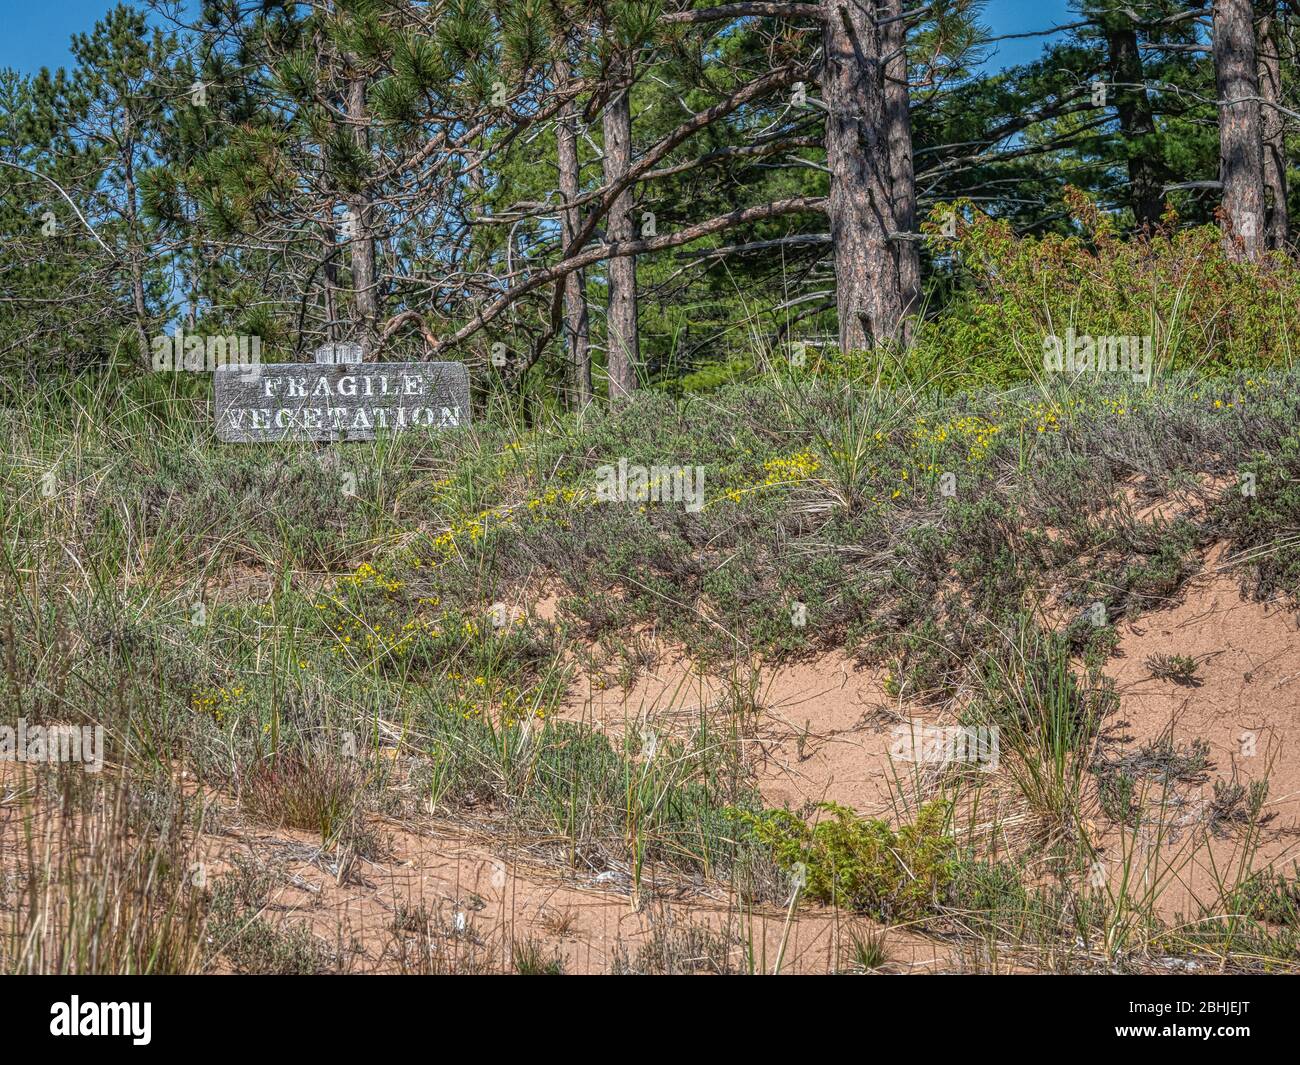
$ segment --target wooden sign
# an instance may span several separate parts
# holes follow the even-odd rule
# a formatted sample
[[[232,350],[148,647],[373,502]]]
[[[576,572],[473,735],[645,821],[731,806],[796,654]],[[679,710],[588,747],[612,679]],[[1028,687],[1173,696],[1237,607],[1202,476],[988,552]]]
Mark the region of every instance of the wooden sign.
[[[442,362],[420,363],[347,362],[334,364],[264,363],[251,366],[222,365],[214,371],[214,402],[217,438],[226,443],[251,443],[290,440],[370,440],[379,432],[456,428],[469,424],[470,410],[468,376],[465,364]]]

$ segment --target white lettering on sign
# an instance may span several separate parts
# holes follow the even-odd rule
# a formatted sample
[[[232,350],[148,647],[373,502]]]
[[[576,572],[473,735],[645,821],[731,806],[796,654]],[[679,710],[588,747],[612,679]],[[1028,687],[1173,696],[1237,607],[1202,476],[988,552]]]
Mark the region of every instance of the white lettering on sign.
[[[240,373],[236,367],[220,368],[215,375],[216,435],[225,442],[257,442],[290,439],[336,440],[372,438],[379,431],[395,432],[422,429],[455,429],[469,423],[468,373],[461,363],[325,364],[262,364],[256,374]]]

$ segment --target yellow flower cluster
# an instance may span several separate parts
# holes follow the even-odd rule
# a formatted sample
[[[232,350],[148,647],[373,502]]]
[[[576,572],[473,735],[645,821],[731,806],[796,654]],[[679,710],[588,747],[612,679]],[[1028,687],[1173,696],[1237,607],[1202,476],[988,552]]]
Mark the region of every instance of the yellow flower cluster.
[[[766,476],[764,484],[776,484],[785,481],[794,481],[806,479],[819,472],[821,465],[819,458],[812,450],[806,449],[788,456],[770,459],[764,462],[763,466]]]
[[[500,506],[483,510],[471,517],[466,517],[454,523],[430,542],[435,557],[435,565],[445,561],[455,554],[459,546],[467,542],[472,545],[480,541],[486,533],[489,523],[495,522],[503,526],[510,525],[513,510],[520,509],[535,512],[557,505],[573,508],[589,504],[594,500],[589,491],[579,487],[564,486],[548,488],[539,495],[527,499],[517,506]]]
[[[245,689],[241,687],[221,687],[192,695],[191,704],[196,711],[212,715],[218,724],[223,724],[227,714],[245,701]]]
[[[527,509],[531,511],[558,503],[562,503],[572,506],[576,506],[589,501],[584,492],[574,488],[549,488],[542,495],[528,500],[526,504]]]
[[[450,673],[447,678],[468,689],[454,696],[452,707],[466,720],[482,717],[485,708],[505,726],[512,726],[529,718],[544,720],[547,711],[541,707],[534,707],[528,694],[513,685],[505,684],[499,685],[480,674],[467,684],[459,673]]]
[[[490,509],[481,511],[475,516],[456,523],[434,538],[431,545],[435,553],[441,557],[439,561],[444,561],[457,552],[459,542],[467,541],[472,545],[482,539],[486,532],[488,520],[495,516],[496,512]]]
[[[1033,403],[1028,406],[1027,415],[1022,424],[1035,423],[1036,433],[1059,432],[1061,427],[1055,405]]]
[[[814,451],[806,449],[787,456],[778,457],[766,460],[762,466],[763,476],[761,480],[747,487],[729,489],[722,495],[726,499],[733,502],[740,502],[744,495],[806,480],[819,472],[822,464]]]
[[[404,623],[400,629],[387,627],[378,622],[372,624],[359,617],[351,617],[335,624],[335,635],[339,641],[333,649],[334,655],[341,655],[355,644],[356,648],[370,653],[393,654],[400,657],[407,653],[411,644],[418,636],[425,635],[436,639],[442,631],[432,622],[424,619],[414,618]]]
[[[366,562],[361,564],[354,573],[340,578],[339,584],[360,589],[368,586],[391,592],[399,591],[403,586],[403,582],[387,578],[370,563]]]
[[[965,415],[942,423],[933,427],[929,426],[924,418],[918,418],[912,433],[914,442],[919,445],[942,444],[951,438],[967,442],[967,460],[974,463],[984,458],[993,440],[1001,431],[1001,425],[977,415]]]

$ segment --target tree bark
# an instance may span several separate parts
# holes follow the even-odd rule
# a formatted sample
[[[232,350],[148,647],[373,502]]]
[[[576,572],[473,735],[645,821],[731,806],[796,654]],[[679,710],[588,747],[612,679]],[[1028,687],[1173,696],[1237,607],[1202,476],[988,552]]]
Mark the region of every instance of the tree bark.
[[[339,296],[340,288],[339,273],[336,256],[338,235],[331,218],[322,225],[322,239],[327,249],[325,262],[322,272],[323,279],[322,290],[322,311],[326,325],[326,342],[335,342],[342,339],[339,320]]]
[[[1251,0],[1215,0],[1213,10],[1213,52],[1220,109],[1220,177],[1223,185],[1224,239],[1228,255],[1257,261],[1264,248],[1265,210],[1262,135],[1253,16]]]
[[[1160,147],[1152,108],[1145,89],[1145,80],[1135,25],[1123,11],[1107,14],[1103,30],[1107,46],[1109,72],[1114,90],[1114,103],[1126,157],[1129,182],[1129,202],[1138,228],[1154,228],[1159,224],[1163,210],[1163,170]]]
[[[888,235],[900,229],[894,214],[880,32],[873,17],[880,10],[877,0],[824,0],[823,33],[824,60],[820,83],[826,109],[825,142],[829,181],[828,210],[833,248],[840,347],[844,351],[860,350],[903,338],[903,309],[894,244]]]
[[[608,262],[607,357],[610,404],[616,407],[627,401],[636,387],[639,352],[638,317],[635,256],[625,256]],[[627,174],[631,166],[630,62],[625,60],[619,64],[622,68],[619,86],[605,108],[602,119],[604,145],[603,174],[606,185],[619,181]],[[633,213],[633,189],[630,185],[616,197],[606,217],[607,241],[611,243],[631,241],[636,235]]]
[[[1263,156],[1263,177],[1268,215],[1265,236],[1266,245],[1271,250],[1285,250],[1289,240],[1289,213],[1287,197],[1286,163],[1284,137],[1284,117],[1275,105],[1280,104],[1282,91],[1280,51],[1278,37],[1279,30],[1275,12],[1271,11],[1260,20],[1257,33],[1259,94],[1263,101],[1261,108],[1261,132]]]
[[[379,316],[375,244],[373,230],[373,213],[369,192],[363,190],[347,197],[352,276],[358,335],[368,358],[377,349],[379,335]],[[369,119],[366,100],[366,78],[354,75],[347,82],[347,111],[355,144],[369,155]]]
[[[916,228],[917,207],[906,42],[907,23],[903,18],[903,0],[884,0],[882,15],[889,20],[883,28],[884,70],[884,96],[894,219],[898,233],[913,234]],[[894,245],[905,339],[911,340],[913,316],[919,312],[921,303],[920,249],[917,242],[910,240],[895,240]]]
[[[141,247],[138,204],[134,168],[135,141],[132,132],[132,121],[129,113],[125,120],[124,144],[120,153],[124,180],[125,218],[127,223],[128,251],[126,258],[129,274],[134,324],[139,352],[139,365],[148,368],[152,366],[151,341],[148,328],[149,317],[147,309]]]
[[[564,331],[567,357],[566,402],[570,409],[582,410],[591,402],[593,395],[590,358],[588,312],[585,293],[585,279],[582,271],[574,271],[564,277]],[[556,125],[557,148],[558,186],[561,198],[566,205],[574,202],[580,194],[580,177],[576,125],[577,105],[572,102],[560,112]],[[562,238],[565,247],[577,236],[580,224],[580,207],[565,207],[561,214]],[[563,85],[570,80],[570,68],[567,60],[560,59],[556,65],[556,79]]]

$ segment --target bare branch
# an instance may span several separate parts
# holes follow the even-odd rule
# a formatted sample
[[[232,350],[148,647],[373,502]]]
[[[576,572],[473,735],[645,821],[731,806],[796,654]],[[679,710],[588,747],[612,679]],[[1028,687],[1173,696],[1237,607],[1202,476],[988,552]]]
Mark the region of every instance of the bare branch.
[[[527,294],[597,262],[613,258],[637,255],[679,246],[736,226],[796,213],[825,211],[826,205],[825,197],[797,197],[768,204],[739,209],[671,233],[649,238],[595,246],[539,271],[508,289],[467,323],[451,335],[440,340],[433,349],[435,353],[470,336],[488,324],[514,303]]]

